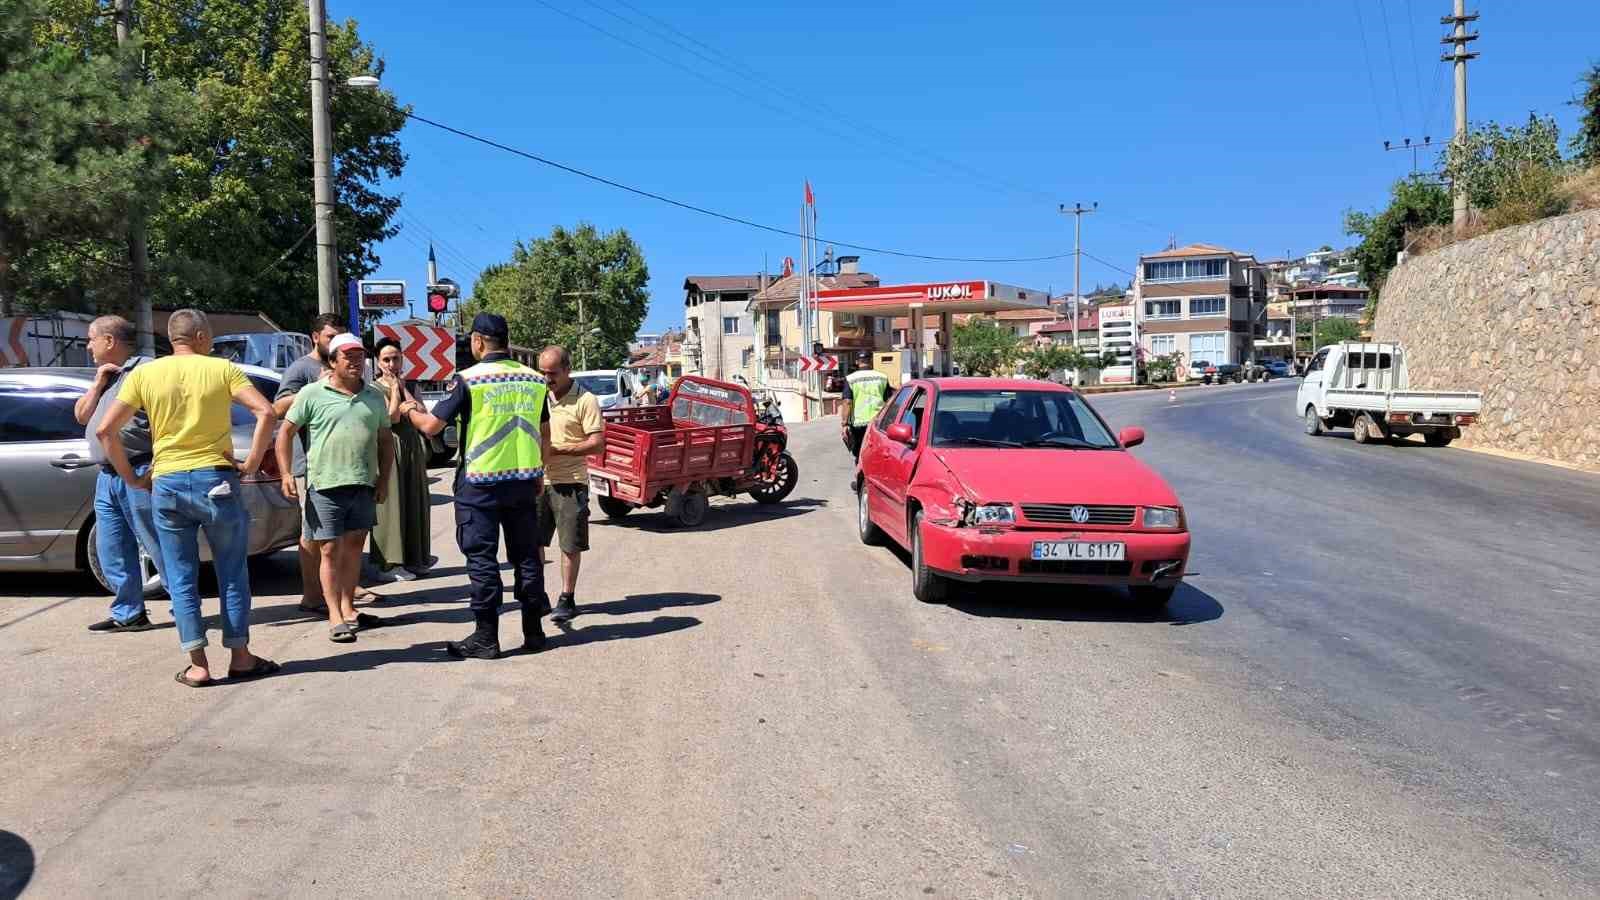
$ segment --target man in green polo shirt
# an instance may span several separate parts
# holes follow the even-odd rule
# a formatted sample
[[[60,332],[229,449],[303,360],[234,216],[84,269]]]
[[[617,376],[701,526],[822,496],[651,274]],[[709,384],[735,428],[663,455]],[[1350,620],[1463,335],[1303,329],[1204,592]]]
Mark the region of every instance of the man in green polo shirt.
[[[342,333],[329,342],[330,374],[320,382],[300,389],[287,413],[276,443],[284,496],[294,499],[298,491],[291,465],[295,437],[302,428],[310,435],[306,466],[307,495],[304,505],[304,538],[317,545],[320,553],[320,578],[331,626],[330,639],[344,644],[355,640],[357,629],[382,624],[378,616],[354,611],[354,600],[367,533],[376,523],[376,504],[384,500],[396,450],[384,395],[364,381],[365,350],[358,337]]]

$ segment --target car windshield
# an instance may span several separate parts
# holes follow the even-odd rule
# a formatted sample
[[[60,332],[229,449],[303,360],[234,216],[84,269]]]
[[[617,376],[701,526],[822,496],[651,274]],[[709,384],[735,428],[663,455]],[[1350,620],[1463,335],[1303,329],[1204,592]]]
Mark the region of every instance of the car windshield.
[[[574,376],[575,383],[585,391],[598,396],[606,396],[617,393],[615,379],[610,376],[598,375]]]
[[[1113,449],[1120,446],[1079,394],[1065,391],[1005,390],[942,390],[937,401],[932,436],[933,446],[1058,447],[1072,449]]]
[[[248,341],[242,339],[214,340],[211,355],[228,360],[237,364],[248,363]]]

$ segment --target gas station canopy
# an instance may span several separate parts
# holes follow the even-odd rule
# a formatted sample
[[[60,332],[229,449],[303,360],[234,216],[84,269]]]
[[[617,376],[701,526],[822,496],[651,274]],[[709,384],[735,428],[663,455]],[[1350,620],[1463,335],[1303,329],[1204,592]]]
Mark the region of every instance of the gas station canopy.
[[[831,312],[884,316],[909,316],[915,308],[925,315],[989,313],[1006,310],[1043,309],[1048,307],[1049,298],[1047,293],[989,281],[978,280],[919,284],[889,285],[818,291],[818,309]]]

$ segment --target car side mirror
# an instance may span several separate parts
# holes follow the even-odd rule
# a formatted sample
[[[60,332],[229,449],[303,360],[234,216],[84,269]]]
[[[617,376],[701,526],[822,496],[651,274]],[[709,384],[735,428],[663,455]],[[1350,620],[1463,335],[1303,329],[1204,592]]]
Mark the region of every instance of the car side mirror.
[[[1147,436],[1142,428],[1134,427],[1128,427],[1119,432],[1118,439],[1124,448],[1130,448],[1143,444]]]
[[[890,425],[887,431],[887,435],[890,440],[903,444],[908,444],[912,443],[914,436],[911,426],[904,423],[895,423]]]

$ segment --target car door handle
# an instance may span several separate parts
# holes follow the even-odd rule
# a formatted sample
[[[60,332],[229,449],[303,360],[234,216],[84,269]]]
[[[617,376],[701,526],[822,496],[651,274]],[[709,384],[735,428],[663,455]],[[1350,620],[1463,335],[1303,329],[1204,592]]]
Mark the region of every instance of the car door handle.
[[[74,470],[87,467],[94,465],[92,461],[88,459],[75,456],[64,456],[51,462],[51,465],[59,469],[68,470]]]

